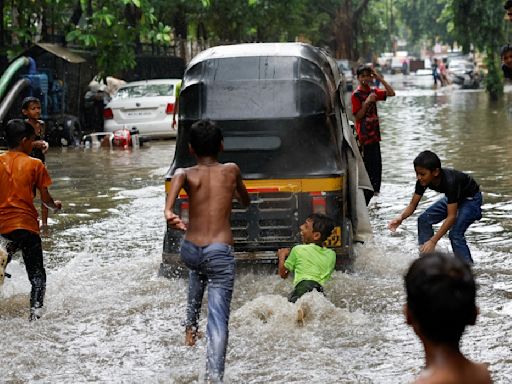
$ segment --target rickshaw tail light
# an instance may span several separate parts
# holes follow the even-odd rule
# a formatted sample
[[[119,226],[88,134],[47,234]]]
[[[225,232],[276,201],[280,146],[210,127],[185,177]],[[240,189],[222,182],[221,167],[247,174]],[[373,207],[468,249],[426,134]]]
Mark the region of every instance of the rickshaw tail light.
[[[104,119],[113,119],[113,112],[111,108],[107,108],[103,110],[103,115]]]
[[[183,222],[188,225],[189,221],[189,204],[188,200],[186,200],[181,202],[180,207],[181,214],[180,216]]]
[[[326,214],[326,200],[324,196],[323,196],[316,195],[312,196],[312,209],[313,213],[317,213]]]
[[[173,114],[174,112],[174,104],[172,103],[168,103],[166,107],[166,114]]]

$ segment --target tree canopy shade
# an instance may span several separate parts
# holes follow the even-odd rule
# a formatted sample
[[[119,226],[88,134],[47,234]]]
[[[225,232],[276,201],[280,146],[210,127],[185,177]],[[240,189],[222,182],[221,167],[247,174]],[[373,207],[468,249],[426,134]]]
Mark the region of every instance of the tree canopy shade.
[[[185,42],[193,40],[199,47],[244,42],[293,41],[299,40],[330,49],[332,54],[338,58],[371,60],[372,55],[394,50],[396,40],[407,40],[409,44],[458,43],[467,51],[473,46],[487,54],[490,74],[488,89],[498,93],[500,86],[498,47],[505,41],[503,0],[111,0],[0,0],[0,54],[12,57],[31,44],[38,41],[58,42],[78,45],[96,51],[98,68],[102,74],[115,74],[134,66],[136,54],[146,45],[159,49],[172,46],[184,53]]]

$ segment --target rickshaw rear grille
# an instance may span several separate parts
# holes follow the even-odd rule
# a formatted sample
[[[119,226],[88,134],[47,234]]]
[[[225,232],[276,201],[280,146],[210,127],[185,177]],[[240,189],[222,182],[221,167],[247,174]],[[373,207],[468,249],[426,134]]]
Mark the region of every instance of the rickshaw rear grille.
[[[298,240],[298,220],[297,216],[298,206],[298,198],[297,194],[289,193],[256,193],[251,194],[252,202],[249,208],[242,208],[238,203],[234,204],[231,219],[232,230],[235,242],[239,244],[248,243],[258,243],[262,244],[280,242],[293,242]]]

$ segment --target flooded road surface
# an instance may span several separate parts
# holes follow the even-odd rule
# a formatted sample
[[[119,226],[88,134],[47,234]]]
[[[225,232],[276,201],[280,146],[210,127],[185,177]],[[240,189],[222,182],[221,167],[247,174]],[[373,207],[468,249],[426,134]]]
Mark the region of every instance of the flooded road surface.
[[[481,185],[485,198],[483,219],[467,232],[479,285],[478,300],[481,313],[476,326],[468,328],[461,347],[471,358],[489,363],[496,383],[512,383],[512,260],[512,109],[512,92],[498,104],[489,104],[486,93],[449,88],[433,90],[410,77],[390,76],[398,95],[379,105],[383,131],[383,186],[380,197],[371,204],[370,212],[375,239],[358,248],[354,273],[337,272],[326,286],[326,298],[312,292],[300,300],[307,309],[304,327],[295,322],[297,304],[289,304],[284,296],[292,289],[291,280],[283,281],[276,275],[238,275],[233,302],[225,382],[240,383],[408,383],[422,369],[423,355],[420,343],[405,323],[401,311],[404,298],[401,275],[417,255],[415,215],[405,222],[396,235],[389,234],[385,224],[405,207],[414,191],[413,157],[426,148],[438,153],[446,166],[470,172]],[[204,373],[205,341],[192,348],[182,346],[187,280],[179,279],[168,280],[157,276],[162,251],[164,194],[162,178],[171,160],[174,141],[154,142],[139,151],[96,151],[85,149],[52,149],[46,158],[55,183],[50,192],[63,201],[64,211],[51,217],[50,236],[43,238],[48,277],[45,315],[40,321],[28,323],[28,282],[19,256],[7,268],[14,278],[7,280],[0,294],[0,336],[2,351],[1,383],[197,383]],[[429,192],[420,209],[439,197]],[[441,240],[440,248],[449,249],[448,239]]]

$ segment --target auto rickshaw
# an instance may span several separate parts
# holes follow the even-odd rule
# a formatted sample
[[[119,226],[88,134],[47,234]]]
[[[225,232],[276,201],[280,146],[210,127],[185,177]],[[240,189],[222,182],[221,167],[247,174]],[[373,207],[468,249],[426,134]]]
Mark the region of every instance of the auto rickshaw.
[[[361,189],[371,187],[348,121],[343,100],[343,85],[335,60],[318,48],[302,43],[255,43],[213,47],[197,55],[190,63],[185,71],[179,100],[180,106],[179,127],[174,158],[165,178],[168,193],[175,169],[194,165],[195,161],[188,151],[188,133],[192,124],[201,118],[215,121],[222,131],[224,138],[224,150],[219,157],[219,162],[235,162],[240,167],[245,184],[251,196],[251,205],[244,209],[234,199],[231,220],[237,266],[275,267],[277,263],[276,249],[300,244],[299,227],[312,212],[324,213],[336,220],[336,227],[326,244],[337,252],[337,269],[351,262],[353,240],[362,240],[370,231],[366,207]],[[184,233],[168,228],[165,235],[160,274],[167,276],[175,274],[181,267],[179,249]],[[173,210],[186,221],[188,214],[188,202],[186,194],[182,189]]]

